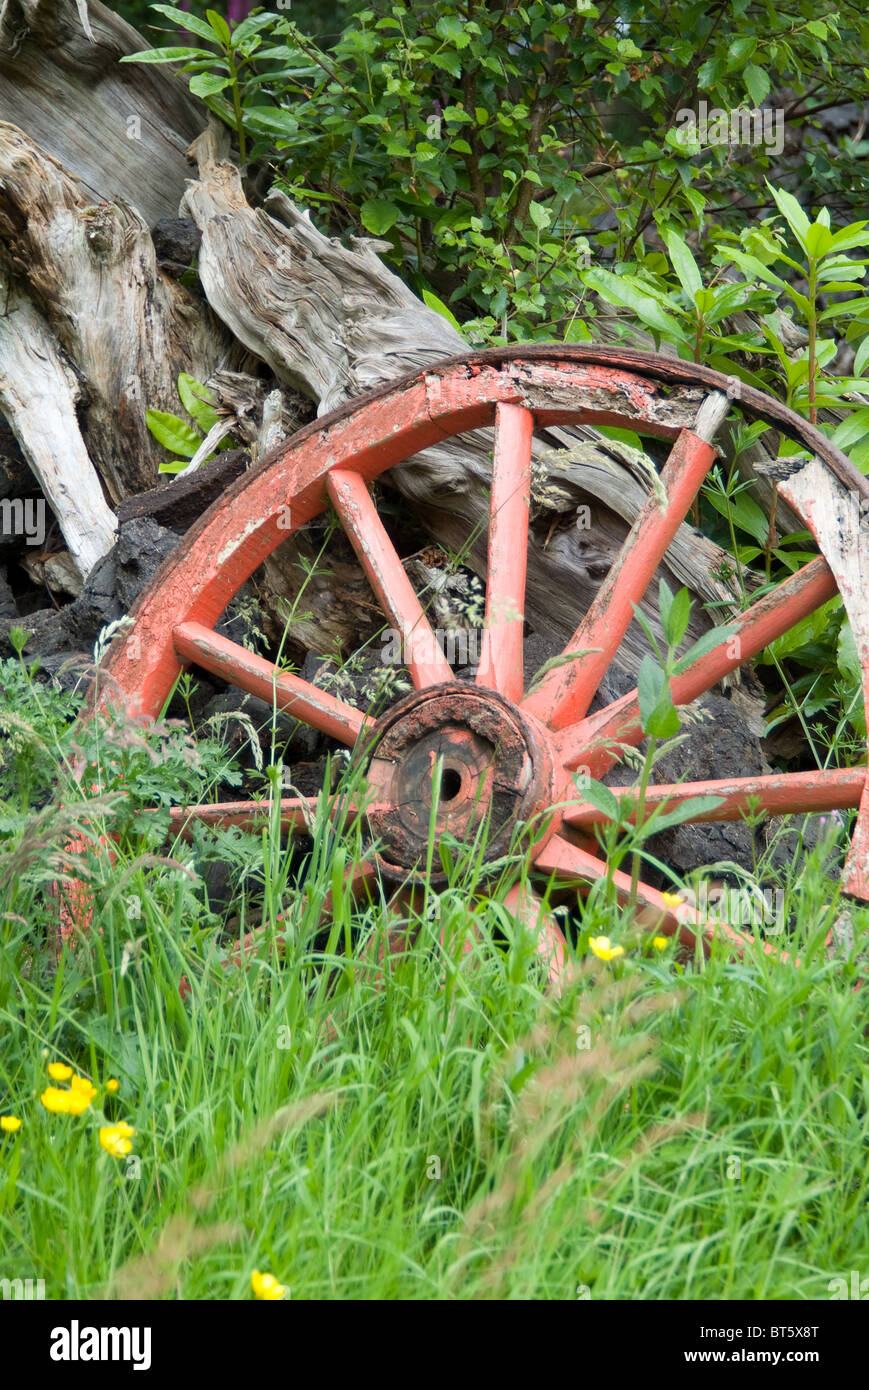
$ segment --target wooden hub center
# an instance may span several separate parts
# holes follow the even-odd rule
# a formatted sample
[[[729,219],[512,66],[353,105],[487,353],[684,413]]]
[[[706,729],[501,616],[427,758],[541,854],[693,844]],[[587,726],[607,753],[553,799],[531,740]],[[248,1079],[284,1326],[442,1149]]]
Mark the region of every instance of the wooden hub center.
[[[378,857],[382,871],[391,878],[422,880],[431,833],[436,844],[446,835],[468,846],[480,835],[484,862],[500,858],[509,848],[517,827],[552,805],[552,762],[543,732],[498,693],[481,687],[453,683],[415,692],[391,708],[375,727],[367,771],[372,799],[366,812],[372,838],[380,842]],[[429,881],[438,886],[447,882],[439,857],[435,852]],[[530,838],[538,843],[544,831],[543,825],[532,824]]]

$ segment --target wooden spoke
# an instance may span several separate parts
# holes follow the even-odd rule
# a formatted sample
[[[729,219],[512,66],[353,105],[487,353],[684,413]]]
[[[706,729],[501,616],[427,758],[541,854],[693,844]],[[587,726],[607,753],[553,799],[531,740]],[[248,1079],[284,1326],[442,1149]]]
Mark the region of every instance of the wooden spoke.
[[[844,892],[863,901],[869,901],[869,773],[866,774],[857,820],[853,833],[852,842],[842,877],[842,887]]]
[[[463,959],[472,953],[475,946],[484,943],[485,939],[474,917],[470,916],[464,925],[460,949],[460,955]],[[452,951],[452,940],[455,929],[454,925],[449,932],[446,924],[442,923],[439,933],[439,940],[442,951],[447,955]]]
[[[406,664],[416,689],[454,680],[453,672],[438,644],[433,631],[373,503],[365,481],[356,472],[334,468],[327,476],[329,494],[354,549],[384,612],[400,635]]]
[[[836,581],[826,562],[819,557],[806,565],[761,599],[728,623],[729,635],[670,681],[672,701],[678,705],[688,704],[722,680],[724,676],[752,657],[836,594]],[[638,696],[635,689],[597,714],[563,731],[556,740],[560,755],[569,769],[584,765],[597,778],[618,759],[612,748],[617,742],[637,746],[644,738],[640,720]]]
[[[266,800],[261,802],[247,801],[216,803],[171,808],[169,830],[188,842],[192,837],[194,824],[223,828],[233,826],[247,830],[256,830],[268,823],[271,811],[270,801]],[[280,822],[282,830],[294,834],[306,834],[317,809],[317,798],[287,798],[280,801]]]
[[[280,953],[285,950],[293,929],[283,930],[283,918],[279,918],[277,930],[270,924],[265,923],[249,931],[219,963],[223,969],[245,965],[273,943]],[[372,888],[377,878],[376,869],[370,861],[364,860],[349,867],[344,877],[344,890],[355,898]],[[321,914],[325,919],[331,914],[333,906],[333,895],[330,889],[324,897],[320,909]],[[182,999],[189,997],[192,992],[187,976],[182,976],[179,985],[179,993]]]
[[[179,657],[189,661],[269,703],[276,702],[278,708],[286,711],[307,724],[349,746],[353,746],[369,722],[361,711],[293,675],[278,671],[273,664],[198,623],[186,622],[176,626],[173,631],[174,646]]]
[[[765,954],[785,964],[791,957],[768,942],[761,942],[721,921],[708,921],[700,911],[688,903],[673,904],[672,895],[666,895],[640,881],[636,886],[634,899],[637,908],[661,935],[677,936],[681,944],[692,950],[698,938],[707,952],[714,940],[723,940],[739,957],[749,948],[759,945]],[[553,836],[536,858],[535,867],[540,872],[552,874],[558,881],[578,885],[590,885],[600,879],[610,878],[621,904],[631,901],[634,888],[629,875],[619,870],[610,870],[605,862],[559,836]],[[793,963],[799,965],[799,958],[794,958]]]
[[[751,812],[752,807],[772,815],[825,812],[858,807],[868,773],[865,766],[852,769],[837,769],[649,786],[644,794],[644,812],[646,816],[659,807],[668,812],[676,810],[693,797],[717,797],[720,803],[715,808],[691,814],[686,820],[691,823],[734,821]],[[588,802],[567,808],[563,819],[574,827],[586,827],[607,822],[606,815]],[[615,797],[636,800],[636,792],[612,787]],[[635,813],[628,818],[634,822]]]
[[[364,860],[359,863],[351,865],[346,871],[343,884],[344,890],[352,897],[362,896],[363,891],[374,885],[377,875],[374,865],[370,861]],[[268,943],[271,935],[271,929],[265,924],[246,934],[231,953],[225,964],[241,964],[248,953],[255,953]],[[331,888],[322,899],[321,914],[327,918],[333,910],[333,894]],[[285,931],[278,931],[273,938],[281,949],[286,945],[287,934]]]
[[[585,713],[634,616],[633,604],[639,604],[688,510],[715,456],[715,448],[688,429],[680,432],[660,477],[665,504],[655,488],[642,508],[620,552],[584,618],[565,648],[565,653],[579,653],[576,658],[552,670],[533,694],[524,703],[523,708],[556,730],[578,721]]]
[[[507,894],[504,900],[505,905],[522,924],[536,933],[536,951],[547,970],[547,980],[554,992],[558,993],[565,982],[567,969],[567,942],[554,914],[545,910],[540,899],[527,885],[517,884]]]
[[[485,625],[477,683],[495,690],[517,704],[524,693],[523,658],[524,615],[531,472],[531,452],[534,418],[530,410],[514,404],[498,403],[496,413],[488,543],[488,558]]]

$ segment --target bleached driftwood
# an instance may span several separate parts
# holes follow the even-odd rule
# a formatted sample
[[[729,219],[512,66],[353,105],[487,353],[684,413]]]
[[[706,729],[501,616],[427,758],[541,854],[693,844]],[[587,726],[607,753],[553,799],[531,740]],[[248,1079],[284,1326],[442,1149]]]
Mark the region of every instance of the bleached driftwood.
[[[83,418],[88,450],[112,502],[153,484],[164,452],[146,428],[146,409],[179,411],[176,381],[182,370],[200,379],[218,365],[231,365],[240,356],[223,328],[186,288],[159,272],[148,226],[136,209],[121,201],[93,205],[83,186],[17,127],[0,123],[0,234],[14,272],[36,302],[61,347],[88,386]]]
[[[6,308],[0,319],[0,408],[12,427],[21,448],[58,520],[76,571],[82,579],[111,546],[115,537],[116,519],[105,501],[97,474],[79,429],[75,406],[80,394],[75,374],[61,356],[48,325],[22,290],[9,282],[0,267],[0,297]]]
[[[153,225],[160,217],[175,217],[187,173],[184,150],[202,126],[202,108],[188,95],[185,79],[167,68],[120,64],[121,55],[153,47],[117,14],[92,0],[0,0],[0,120],[14,123],[81,181],[90,202],[119,200],[136,207],[147,225]]]

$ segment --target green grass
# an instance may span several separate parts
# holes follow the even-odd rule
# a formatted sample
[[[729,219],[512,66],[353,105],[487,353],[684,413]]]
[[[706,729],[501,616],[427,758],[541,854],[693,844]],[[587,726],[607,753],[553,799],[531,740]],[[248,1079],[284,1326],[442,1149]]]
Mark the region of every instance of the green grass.
[[[838,901],[819,854],[804,856],[787,885],[788,943],[803,959],[797,969],[754,955],[679,962],[600,896],[579,923],[574,977],[560,999],[545,992],[531,934],[513,921],[470,868],[454,871],[454,885],[419,902],[418,935],[385,973],[375,963],[378,940],[412,918],[374,898],[355,904],[344,888],[344,871],[362,851],[352,825],[336,841],[322,811],[305,875],[278,835],[201,837],[198,850],[143,830],[137,804],[191,773],[187,762],[152,764],[127,731],[100,733],[102,764],[125,782],[103,781],[104,820],[120,833],[114,864],[102,852],[80,857],[94,903],[93,932],[56,964],[44,941],[55,907],[47,886],[64,869],[63,846],[88,803],[76,800],[66,715],[41,688],[18,686],[10,664],[2,670],[19,723],[7,719],[0,860],[0,1113],[21,1117],[21,1130],[0,1137],[0,1278],[44,1278],[47,1298],[156,1297],[194,1299],[250,1298],[252,1270],[272,1271],[294,1298],[827,1299],[830,1279],[866,1269],[867,1073],[866,988],[858,988],[869,914],[856,911],[854,958],[831,960],[823,944]],[[199,872],[206,852],[236,865],[235,931],[280,917],[289,940],[285,956],[268,946],[245,970],[224,968],[226,912],[211,907]],[[65,1061],[100,1088],[82,1116],[49,1113],[40,1102],[50,1061]],[[114,1158],[98,1144],[99,1125],[121,1119],[136,1127],[131,1158]],[[624,944],[625,956],[605,965],[585,950],[590,931]],[[88,809],[92,834],[104,822],[94,801]],[[217,752],[199,770],[214,782]],[[330,888],[335,898],[331,919],[320,908]],[[191,980],[191,998],[179,998],[180,975]]]

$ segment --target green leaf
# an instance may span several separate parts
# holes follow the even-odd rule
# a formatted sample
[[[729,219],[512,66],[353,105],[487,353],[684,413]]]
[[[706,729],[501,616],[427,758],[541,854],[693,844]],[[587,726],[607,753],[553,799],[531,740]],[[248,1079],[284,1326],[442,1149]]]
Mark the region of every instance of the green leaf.
[[[766,185],[773,197],[781,213],[804,252],[807,251],[807,236],[810,224],[806,214],[794,196],[785,190],[776,188],[766,180]]]
[[[748,64],[745,68],[743,74],[747,90],[756,108],[760,107],[768,95],[771,88],[771,81],[766,71],[754,64]]]
[[[233,44],[237,47],[261,29],[270,25],[275,17],[271,14],[267,13],[256,15],[250,15],[233,30],[232,36]],[[257,56],[261,56],[261,49]]]
[[[724,517],[731,516],[736,526],[750,535],[762,546],[767,542],[769,529],[769,522],[763,511],[755,501],[744,493],[739,493],[728,498],[710,491],[704,495],[712,506]]]
[[[650,622],[643,613],[642,609],[636,604],[632,602],[632,607],[635,619],[641,628],[650,644],[660,664],[663,666],[664,660],[654,631]]]
[[[863,674],[850,621],[846,618],[840,627],[837,646],[837,664],[842,675],[853,684],[862,689],[863,681]]]
[[[191,375],[186,373],[181,373],[178,378],[178,392],[184,407],[205,435],[210,431],[217,422],[218,416],[214,406],[214,398],[209,389]]]
[[[216,12],[210,9],[206,11],[206,17],[214,33],[217,37],[219,41],[227,47],[232,47],[232,39],[230,29],[226,19]]]
[[[167,47],[149,50],[145,52],[130,54],[122,56],[119,61],[124,62],[132,62],[153,64],[188,61],[197,57],[203,57],[213,62],[215,54],[200,49],[184,47]]]
[[[808,254],[818,260],[829,252],[832,242],[832,234],[829,228],[821,222],[814,222],[809,227],[806,237],[806,242]]]
[[[723,803],[723,798],[714,796],[697,796],[687,798],[680,806],[671,811],[665,811],[660,815],[655,812],[647,819],[646,828],[656,834],[666,829],[685,822],[704,813],[714,810]]]
[[[445,319],[455,328],[457,332],[461,333],[461,326],[447,305],[431,290],[424,288],[422,291],[422,297],[425,304],[431,309],[438,313]]]
[[[686,242],[675,230],[668,228],[662,234],[674,268],[689,301],[693,304],[696,296],[702,288],[702,279],[695,260]]]
[[[830,308],[818,315],[818,322],[828,322],[837,318],[853,317],[861,321],[864,317],[866,302],[865,297],[860,297],[851,300],[834,303]],[[854,287],[846,282],[823,285],[823,292],[848,292]]]
[[[849,452],[850,461],[864,474],[869,473],[869,440],[863,440],[852,448]]]
[[[638,693],[643,731],[648,732],[647,722],[661,703],[667,684],[665,671],[650,654],[646,654],[641,661],[638,676]]]
[[[745,36],[735,39],[728,48],[728,67],[742,66],[755,52],[757,45],[757,39],[752,36]]]
[[[698,189],[691,187],[685,187],[682,191],[682,195],[694,214],[698,222],[702,221],[707,204],[707,199]]]
[[[864,279],[866,272],[866,267],[869,262],[865,259],[855,259],[837,253],[833,247],[832,254],[826,254],[823,263],[819,268],[817,277],[819,281],[827,282],[831,280],[850,281],[858,281]],[[851,288],[857,288],[855,283]]]
[[[779,637],[773,640],[756,659],[761,664],[771,664],[823,638],[829,627],[834,614],[841,608],[841,601],[838,597],[831,600],[813,613],[802,619]]]
[[[564,333],[564,342],[591,342],[593,336],[587,322],[579,318],[574,318],[568,323]],[[640,447],[640,440],[635,436],[637,443],[636,447]]]
[[[636,281],[629,277],[621,277],[599,268],[593,268],[583,273],[583,281],[606,300],[630,308],[641,320],[668,340],[687,344],[687,337],[677,320],[665,312],[653,298],[637,287]]]
[[[455,45],[459,49],[464,49],[471,42],[471,35],[467,33],[465,21],[456,15],[446,15],[439,18],[435,27],[435,31],[440,38]]]
[[[866,220],[850,224],[836,232],[833,237],[831,250],[842,251],[855,247],[869,245],[869,231],[864,230],[867,226]]]
[[[549,209],[537,202],[531,202],[529,209],[529,214],[534,225],[539,230],[544,230],[550,226],[552,219],[552,215]]]
[[[853,374],[858,377],[863,375],[869,361],[869,334],[863,340],[856,352],[853,369]]]
[[[173,6],[161,4],[153,4],[151,8],[176,23],[181,30],[197,34],[210,42],[214,43],[214,33],[208,24],[196,16]]]
[[[662,626],[665,636],[667,636],[667,630],[674,597],[673,593],[665,579],[661,578],[659,582],[659,610]]]
[[[714,628],[704,634],[692,645],[678,661],[673,669],[673,675],[679,674],[736,633],[736,628],[732,625]]]
[[[607,438],[623,442],[636,449],[642,451],[644,445],[640,435],[633,431],[611,426],[601,426],[597,427],[599,433]],[[587,341],[584,336],[580,341]]]
[[[697,80],[698,90],[707,91],[718,81],[724,66],[722,57],[718,56],[704,62],[700,67],[697,74]]]
[[[832,434],[830,442],[840,449],[846,451],[853,445],[869,433],[869,408],[865,408],[856,411],[845,420],[840,423]],[[865,345],[869,348],[869,338]]]
[[[457,79],[461,77],[462,69],[461,59],[458,53],[448,50],[444,50],[439,53],[433,54],[431,60],[434,66],[446,71],[453,77]]]
[[[644,732],[649,736],[660,740],[672,737],[679,731],[680,725],[679,715],[668,694],[643,721]]]
[[[192,77],[189,84],[190,90],[195,96],[203,98],[217,94],[231,84],[231,78],[203,72]]]
[[[853,727],[865,738],[867,729],[865,703],[863,692],[863,673],[850,622],[846,619],[840,628],[837,645],[837,665],[850,690],[850,698],[847,704],[854,704],[848,716]]]
[[[290,112],[276,107],[245,107],[243,112],[245,121],[251,124],[254,128],[266,133],[275,135],[285,139],[292,140],[298,133],[298,121]]]
[[[202,441],[202,436],[179,418],[166,412],[146,410],[146,423],[154,438],[165,448],[188,459],[192,458]]]
[[[583,799],[600,811],[611,821],[618,823],[621,818],[621,813],[619,801],[610,789],[603,784],[593,779],[588,779],[588,786],[583,782],[580,788]]]
[[[711,291],[713,307],[706,312],[706,322],[711,325],[717,323],[722,318],[732,314],[743,305],[746,299],[752,292],[749,286],[741,283],[730,284],[717,286]]]
[[[395,204],[385,198],[367,199],[360,207],[360,217],[365,229],[375,236],[381,236],[391,228],[401,215],[400,210]]]
[[[685,635],[690,617],[691,603],[690,593],[684,586],[674,597],[670,606],[665,627],[665,633],[669,645],[674,648],[678,647]]]

